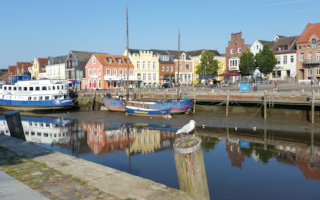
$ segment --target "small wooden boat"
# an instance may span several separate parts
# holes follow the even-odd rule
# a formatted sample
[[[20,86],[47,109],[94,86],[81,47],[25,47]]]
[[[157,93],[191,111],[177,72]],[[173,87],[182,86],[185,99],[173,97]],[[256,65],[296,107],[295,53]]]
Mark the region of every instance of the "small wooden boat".
[[[167,109],[150,109],[137,107],[131,106],[127,106],[125,107],[126,115],[147,116],[150,117],[159,117],[172,118],[171,113],[171,108]]]

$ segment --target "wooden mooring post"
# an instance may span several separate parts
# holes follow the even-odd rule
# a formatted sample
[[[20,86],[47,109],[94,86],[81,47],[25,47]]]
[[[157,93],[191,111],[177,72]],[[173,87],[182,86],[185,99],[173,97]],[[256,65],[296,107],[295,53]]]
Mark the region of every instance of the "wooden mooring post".
[[[311,116],[312,114],[311,119],[311,123],[314,123],[314,107],[315,109],[314,102],[314,89],[312,92],[312,99],[311,112]]]
[[[229,90],[227,90],[227,94],[226,107],[226,116],[228,116],[229,106]]]
[[[266,91],[264,91],[264,119],[267,119],[267,102],[266,95]]]
[[[197,112],[196,111],[196,91],[194,87],[194,100],[193,109],[193,113]]]

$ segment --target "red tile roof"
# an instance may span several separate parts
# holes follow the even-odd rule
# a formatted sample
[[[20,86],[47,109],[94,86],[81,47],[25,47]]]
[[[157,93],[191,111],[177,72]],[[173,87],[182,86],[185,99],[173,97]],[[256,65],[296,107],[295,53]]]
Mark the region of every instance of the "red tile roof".
[[[114,55],[104,54],[94,53],[94,55],[103,66],[111,66],[126,67],[127,65],[126,61],[127,57],[128,56],[118,55]],[[112,59],[112,63],[109,63],[107,59],[110,58]],[[133,65],[130,61],[129,67],[133,67]],[[120,64],[117,62],[119,58],[120,60],[121,58],[121,62]]]
[[[306,42],[308,42],[309,38],[314,34],[316,34],[319,38],[320,36],[320,23],[316,23],[314,24],[308,23],[307,27],[304,30],[298,40],[297,43]]]
[[[38,58],[39,64],[39,66],[43,66],[47,64],[48,62],[48,58]]]

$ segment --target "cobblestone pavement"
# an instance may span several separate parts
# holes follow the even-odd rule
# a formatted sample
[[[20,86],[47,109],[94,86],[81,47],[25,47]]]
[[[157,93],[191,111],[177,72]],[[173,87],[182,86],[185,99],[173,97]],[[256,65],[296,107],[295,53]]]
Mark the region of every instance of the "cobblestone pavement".
[[[48,167],[44,164],[33,161],[33,160],[24,158],[9,150],[5,148],[0,146],[0,170],[8,174],[14,178],[22,182],[27,185],[31,188],[40,193],[44,196],[51,199],[58,200],[70,200],[87,199],[85,200],[98,199],[117,200],[120,198],[105,193],[100,191],[96,188],[93,188],[87,185],[86,181],[83,181],[61,173],[60,172]]]

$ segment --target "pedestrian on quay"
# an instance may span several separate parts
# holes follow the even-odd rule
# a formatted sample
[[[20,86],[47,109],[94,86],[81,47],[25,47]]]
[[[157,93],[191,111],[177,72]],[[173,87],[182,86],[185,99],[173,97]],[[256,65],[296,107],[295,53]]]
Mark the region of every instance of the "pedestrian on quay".
[[[130,92],[132,92],[132,84],[130,84],[129,89],[130,87]]]
[[[275,80],[274,82],[275,90],[277,90],[277,81]]]

